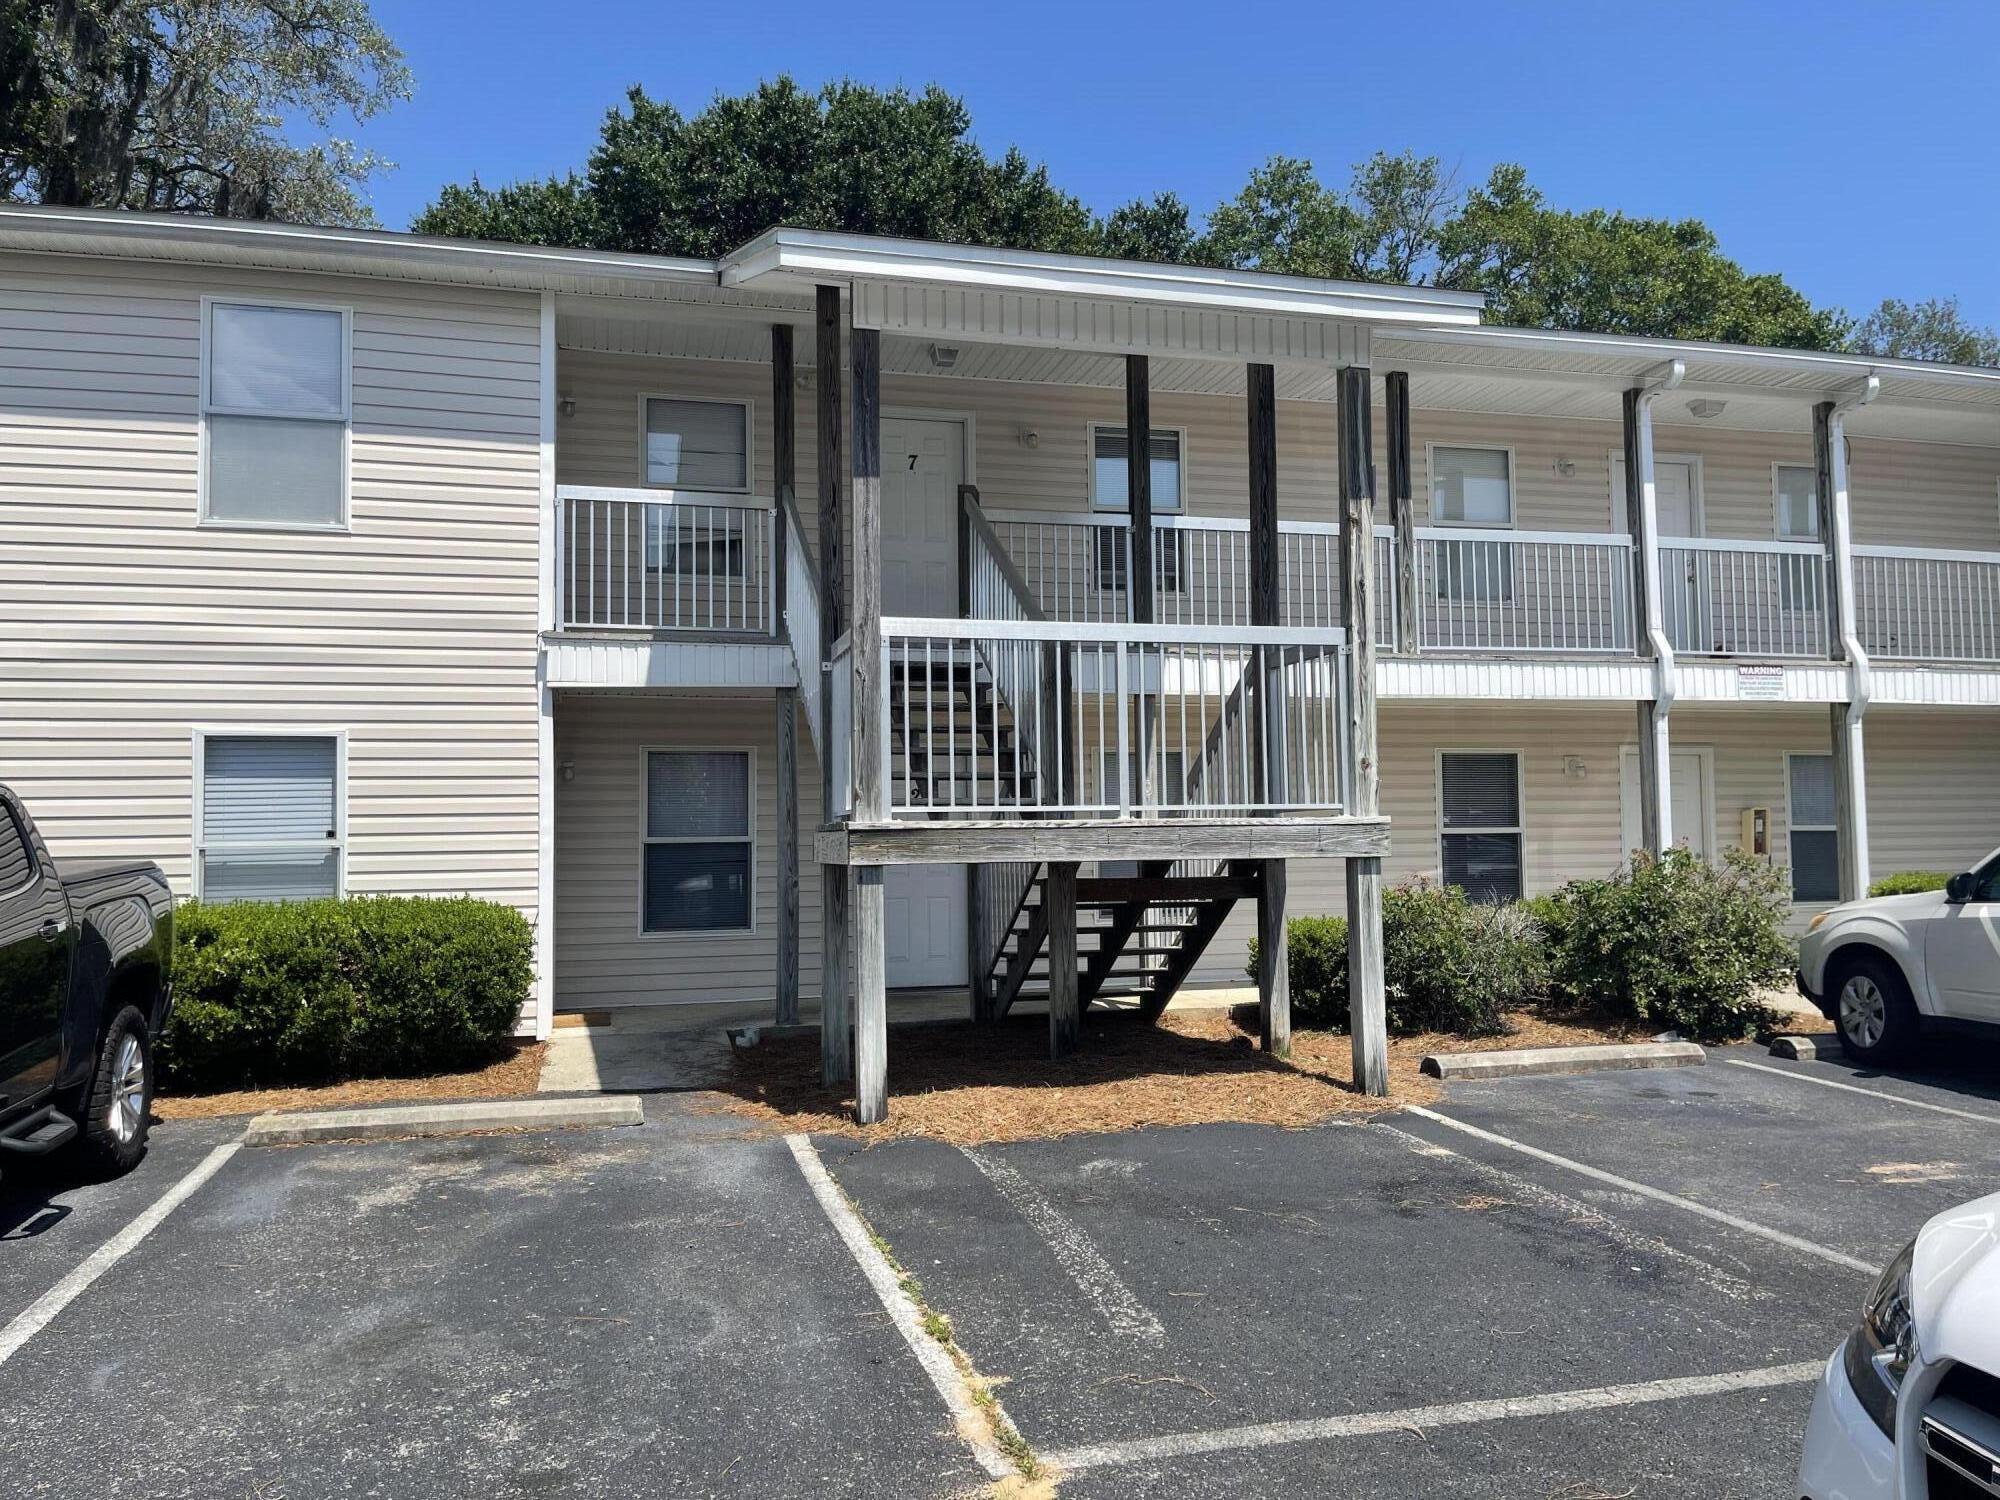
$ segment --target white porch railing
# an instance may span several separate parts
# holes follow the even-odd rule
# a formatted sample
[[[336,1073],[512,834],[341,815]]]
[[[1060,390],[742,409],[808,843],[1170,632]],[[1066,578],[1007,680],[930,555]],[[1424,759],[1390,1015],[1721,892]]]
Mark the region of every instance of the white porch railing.
[[[1630,538],[1615,535],[1462,528],[1417,528],[1416,607],[1420,650],[1629,654],[1635,647]]]
[[[1857,629],[1864,651],[1883,658],[1972,662],[2000,661],[2000,554],[1896,547],[1857,546],[1853,549]]]
[[[1126,514],[989,510],[984,512],[1035,602],[1047,618],[1066,621],[1129,622],[1132,611],[1129,584],[1130,520]],[[1156,623],[1248,626],[1250,619],[1249,525],[1245,519],[1156,515],[1152,567]],[[1287,626],[1338,628],[1342,588],[1338,525],[1327,523],[1280,522],[1280,620]],[[1376,528],[1377,640],[1385,646],[1393,643],[1396,612],[1393,529]]]
[[[1694,655],[1824,658],[1829,652],[1827,552],[1817,543],[1738,541],[1679,537],[1663,540],[1660,549],[1661,603],[1668,637],[1676,652]]]
[[[883,774],[891,817],[1054,815],[1082,818],[1164,818],[1258,811],[1340,812],[1347,783],[1342,634],[1339,630],[889,617],[883,620]]]
[[[771,505],[741,498],[642,490],[566,487],[557,492],[562,511],[559,533],[560,622],[564,627],[773,634],[773,540],[776,512]]]

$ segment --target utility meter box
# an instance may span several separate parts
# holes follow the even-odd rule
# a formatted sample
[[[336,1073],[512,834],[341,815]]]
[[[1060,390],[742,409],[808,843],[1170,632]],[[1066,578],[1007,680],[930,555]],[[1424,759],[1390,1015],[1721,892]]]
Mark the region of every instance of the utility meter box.
[[[1751,807],[1743,810],[1741,817],[1740,848],[1754,857],[1768,859],[1771,855],[1771,810],[1767,807]]]

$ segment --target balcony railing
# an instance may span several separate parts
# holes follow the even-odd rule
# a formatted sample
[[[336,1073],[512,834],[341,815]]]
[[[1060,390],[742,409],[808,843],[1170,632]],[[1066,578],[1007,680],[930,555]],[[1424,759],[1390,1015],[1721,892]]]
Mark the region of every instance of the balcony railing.
[[[558,567],[563,627],[771,635],[774,630],[773,539],[777,513],[772,506],[742,498],[568,486],[558,492],[561,509]]]
[[[2000,554],[1907,548],[1858,546],[1854,550],[1857,631],[1865,652],[1884,658],[1968,662],[2000,662]]]
[[[1424,650],[1630,654],[1634,648],[1631,543],[1623,536],[1462,528],[1417,529],[1416,604],[1419,646]]]
[[[1829,655],[1828,588],[1829,565],[1826,551],[1817,543],[1729,541],[1705,538],[1671,538],[1660,545],[1660,568],[1663,617],[1669,640],[1677,652],[1692,655],[1823,658]]]
[[[1048,619],[1076,622],[1126,622],[1131,619],[1130,518],[1122,513],[1058,513],[989,509],[985,514],[1039,609]],[[1156,515],[1152,565],[1155,622],[1164,624],[1248,625],[1250,621],[1249,525],[1245,519]],[[1338,525],[1325,523],[1280,522],[1280,621],[1287,626],[1331,628],[1340,626],[1342,586]],[[1393,530],[1376,528],[1377,641],[1385,647],[1394,643],[1396,608]]]

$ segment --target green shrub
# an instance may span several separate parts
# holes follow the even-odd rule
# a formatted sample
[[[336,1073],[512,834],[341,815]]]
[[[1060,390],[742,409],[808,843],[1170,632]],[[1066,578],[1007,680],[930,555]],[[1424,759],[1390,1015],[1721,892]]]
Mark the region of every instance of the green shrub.
[[[1636,853],[1631,867],[1608,879],[1575,881],[1535,903],[1536,917],[1546,936],[1552,992],[1558,1000],[1599,1007],[1707,1042],[1748,1035],[1766,1016],[1757,992],[1789,979],[1797,954],[1785,931],[1790,902],[1784,871],[1731,849],[1723,866],[1713,868],[1683,848],[1658,858]]]
[[[1519,906],[1489,906],[1472,903],[1461,890],[1420,883],[1386,890],[1383,901],[1384,966],[1389,1030],[1401,1034],[1448,1030],[1472,1036],[1502,1030],[1501,1013],[1523,1005],[1540,993],[1546,980],[1540,933],[1534,920]],[[1288,965],[1294,1022],[1303,1027],[1341,1030],[1348,1026],[1346,922],[1338,917],[1308,917],[1288,922]],[[1253,939],[1249,972],[1255,975],[1256,949]]]
[[[1905,871],[1893,873],[1873,882],[1868,889],[1868,896],[1877,897],[1930,892],[1944,889],[1951,876],[1949,872]]]
[[[163,1063],[184,1088],[207,1089],[431,1072],[488,1061],[512,1030],[530,991],[533,942],[530,926],[518,910],[469,898],[372,897],[283,903],[183,904],[176,916],[175,1008],[164,1039]]]

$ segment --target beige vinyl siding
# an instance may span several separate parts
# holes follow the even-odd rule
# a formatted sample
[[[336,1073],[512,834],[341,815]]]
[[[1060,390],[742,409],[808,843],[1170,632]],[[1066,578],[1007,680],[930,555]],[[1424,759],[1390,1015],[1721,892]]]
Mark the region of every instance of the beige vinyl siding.
[[[350,891],[469,892],[534,910],[536,887],[536,658],[539,300],[527,295],[173,265],[18,255],[0,257],[0,702],[0,774],[27,799],[58,857],[113,855],[158,858],[181,894],[191,890],[194,726],[314,726],[347,731],[347,883]],[[197,471],[202,296],[337,304],[353,308],[350,532],[343,533],[200,528]]]
[[[557,703],[556,734],[556,1005],[560,1009],[774,999],[776,982],[778,877],[775,701],[770,692],[727,694],[562,694]],[[645,750],[707,747],[751,750],[754,769],[753,932],[640,934]],[[799,721],[801,836],[801,992],[816,998],[820,971],[820,886],[809,835],[819,825],[820,775],[801,713]]]

